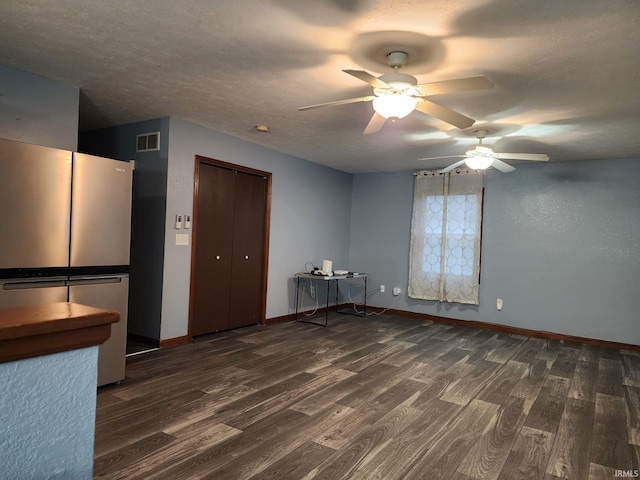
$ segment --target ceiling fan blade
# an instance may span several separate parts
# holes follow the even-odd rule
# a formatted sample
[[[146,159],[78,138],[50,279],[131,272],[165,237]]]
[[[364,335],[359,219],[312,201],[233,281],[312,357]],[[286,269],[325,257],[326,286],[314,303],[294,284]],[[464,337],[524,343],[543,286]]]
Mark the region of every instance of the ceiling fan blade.
[[[344,72],[353,76],[365,82],[373,87],[386,88],[390,88],[390,85],[365,71],[345,69]]]
[[[419,99],[415,109],[426,114],[437,118],[461,129],[469,127],[475,123],[475,120],[458,113],[454,111],[425,99]]]
[[[534,161],[549,161],[549,156],[545,154],[539,154],[517,153],[496,153],[496,158],[507,159],[523,160]]]
[[[496,158],[495,158],[491,166],[504,173],[508,173],[514,171],[516,167],[513,167],[502,161]]]
[[[301,107],[297,110],[307,110],[322,107],[329,106],[333,106],[353,103],[362,102],[372,101],[376,96],[365,96],[363,97],[352,98],[348,99],[335,101],[318,104],[307,106]]]
[[[363,133],[367,135],[376,133],[380,131],[386,120],[385,118],[376,112],[375,112],[368,124]]]
[[[487,77],[481,76],[467,78],[441,81],[421,84],[417,85],[421,92],[426,96],[460,92],[493,88],[494,85]]]
[[[466,156],[464,155],[453,155],[449,156],[444,156],[428,157],[420,158],[417,160],[421,161],[432,160],[438,159],[455,158],[466,158]]]
[[[465,160],[461,160],[461,161],[455,163],[439,171],[439,173],[446,173],[464,164],[465,162]]]

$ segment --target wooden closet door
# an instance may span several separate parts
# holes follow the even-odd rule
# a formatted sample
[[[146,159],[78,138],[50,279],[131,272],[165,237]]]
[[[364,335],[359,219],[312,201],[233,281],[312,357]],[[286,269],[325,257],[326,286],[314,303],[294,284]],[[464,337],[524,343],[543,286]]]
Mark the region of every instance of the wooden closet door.
[[[229,327],[233,328],[261,322],[264,257],[264,246],[266,207],[267,179],[261,176],[236,171],[235,189],[233,236],[233,259],[231,277],[231,285]]]
[[[229,302],[231,287],[230,283],[232,263],[234,224],[235,175],[233,171],[204,163],[199,163],[196,238],[195,247],[193,309],[192,307],[191,335],[196,336],[229,328]]]

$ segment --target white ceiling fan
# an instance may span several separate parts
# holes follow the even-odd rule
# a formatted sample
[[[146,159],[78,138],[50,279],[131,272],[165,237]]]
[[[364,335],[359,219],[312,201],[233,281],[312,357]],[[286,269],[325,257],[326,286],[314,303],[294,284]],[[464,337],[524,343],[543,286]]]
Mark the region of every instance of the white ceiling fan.
[[[463,159],[441,170],[440,173],[446,173],[464,164],[470,168],[476,170],[483,170],[492,167],[504,173],[512,172],[516,168],[502,161],[502,159],[508,159],[532,161],[549,161],[549,156],[545,154],[513,153],[498,153],[494,151],[493,147],[483,144],[483,139],[487,136],[488,130],[475,130],[474,133],[479,142],[478,144],[468,149],[464,155],[445,156],[422,158],[418,160],[428,160],[446,158],[463,158]]]
[[[299,108],[299,110],[307,110],[320,107],[372,101],[375,113],[364,130],[364,134],[371,134],[379,132],[387,119],[395,120],[406,116],[415,110],[437,118],[462,129],[473,125],[475,120],[428,100],[428,96],[492,88],[493,84],[488,78],[481,76],[419,84],[416,78],[410,75],[399,73],[398,69],[406,63],[408,56],[405,52],[395,51],[387,54],[387,63],[393,68],[394,72],[376,77],[365,71],[348,69],[343,71],[365,82],[374,88],[373,95],[329,102]]]

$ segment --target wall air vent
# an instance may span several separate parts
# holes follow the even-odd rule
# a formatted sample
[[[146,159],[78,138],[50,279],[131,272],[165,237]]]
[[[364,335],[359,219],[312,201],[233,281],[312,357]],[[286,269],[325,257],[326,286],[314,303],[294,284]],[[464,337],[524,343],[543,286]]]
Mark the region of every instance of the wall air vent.
[[[141,134],[137,135],[137,145],[136,152],[159,151],[160,149],[160,132],[154,132],[150,133]]]

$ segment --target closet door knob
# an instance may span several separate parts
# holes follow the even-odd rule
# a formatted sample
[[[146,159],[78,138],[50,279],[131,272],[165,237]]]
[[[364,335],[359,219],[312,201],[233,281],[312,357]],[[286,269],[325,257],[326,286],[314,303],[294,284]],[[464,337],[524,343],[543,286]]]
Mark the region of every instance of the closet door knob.
[[[249,258],[248,254],[247,256],[246,254],[244,258],[246,259],[244,260],[246,260],[250,259]]]
[[[216,260],[219,260],[221,258],[220,255],[217,255],[216,258]]]

